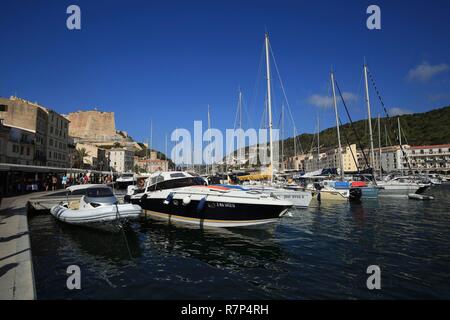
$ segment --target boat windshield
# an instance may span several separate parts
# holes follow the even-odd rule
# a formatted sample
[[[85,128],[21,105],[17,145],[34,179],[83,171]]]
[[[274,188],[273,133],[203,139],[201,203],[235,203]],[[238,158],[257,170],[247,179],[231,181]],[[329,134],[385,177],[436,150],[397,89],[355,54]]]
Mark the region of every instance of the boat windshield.
[[[170,180],[167,180],[159,182],[154,185],[150,186],[150,190],[161,190],[178,188],[190,186],[201,185],[205,185],[205,181],[203,178],[199,177],[185,177],[187,178],[182,178]]]
[[[129,174],[122,174],[122,176],[120,177],[125,178],[133,178],[134,176],[135,175],[131,173]]]
[[[110,188],[90,188],[88,189],[87,190],[87,196],[92,198],[105,197],[110,197],[115,196]]]

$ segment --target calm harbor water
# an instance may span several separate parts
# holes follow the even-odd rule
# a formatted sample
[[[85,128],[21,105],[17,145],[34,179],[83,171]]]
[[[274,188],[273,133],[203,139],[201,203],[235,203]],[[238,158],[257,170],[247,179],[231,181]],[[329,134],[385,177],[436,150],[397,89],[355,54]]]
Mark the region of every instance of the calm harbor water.
[[[262,230],[228,229],[198,230],[150,220],[143,224],[136,223],[126,234],[127,243],[122,234],[114,235],[63,225],[48,214],[29,217],[31,242],[38,299],[340,299],[415,299],[450,298],[450,184],[431,188],[428,193],[436,196],[434,201],[418,201],[405,199],[383,198],[358,203],[337,203],[293,211],[293,216],[282,219],[277,225]],[[378,265],[381,269],[381,290],[368,290],[366,286],[366,270],[369,265]],[[81,268],[81,290],[68,290],[66,268],[74,264]]]

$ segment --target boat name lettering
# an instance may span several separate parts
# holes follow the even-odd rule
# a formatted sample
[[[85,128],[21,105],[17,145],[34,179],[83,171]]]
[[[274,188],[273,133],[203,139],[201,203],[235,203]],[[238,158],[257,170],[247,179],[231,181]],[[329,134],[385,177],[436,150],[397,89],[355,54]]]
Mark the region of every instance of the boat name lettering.
[[[208,203],[208,207],[211,208],[220,207],[235,208],[235,204],[233,203],[214,202],[210,203]]]

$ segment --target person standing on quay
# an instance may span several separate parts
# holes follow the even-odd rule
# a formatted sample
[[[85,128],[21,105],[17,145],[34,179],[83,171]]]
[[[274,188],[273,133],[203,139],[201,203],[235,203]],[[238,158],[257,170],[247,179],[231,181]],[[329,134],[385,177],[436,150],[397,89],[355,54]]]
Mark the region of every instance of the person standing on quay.
[[[52,176],[52,191],[55,191],[57,187],[57,181],[58,181],[56,176],[54,176],[56,175]]]
[[[67,175],[64,175],[62,178],[62,186],[64,190],[66,188],[67,180]]]

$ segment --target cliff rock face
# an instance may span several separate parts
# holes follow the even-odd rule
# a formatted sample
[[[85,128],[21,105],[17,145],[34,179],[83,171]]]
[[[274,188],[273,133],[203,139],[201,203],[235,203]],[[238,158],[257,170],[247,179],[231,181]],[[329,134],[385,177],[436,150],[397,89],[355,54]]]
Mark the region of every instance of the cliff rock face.
[[[91,111],[80,111],[68,114],[67,117],[70,121],[69,130],[69,135],[76,138],[93,141],[116,141],[124,138],[116,134],[114,112],[104,112],[93,110]]]

